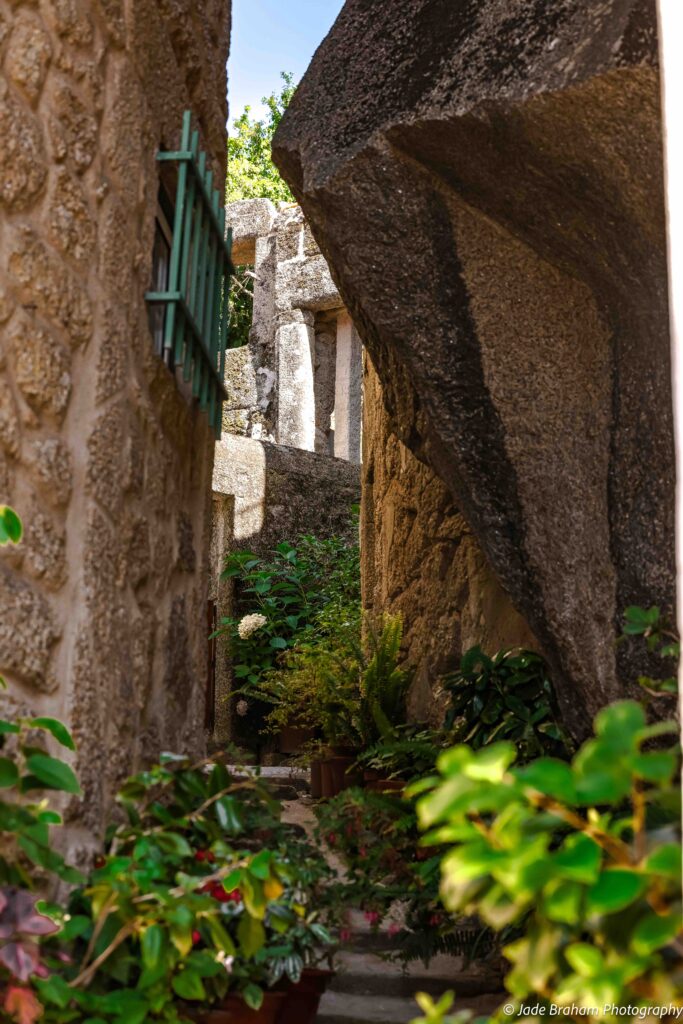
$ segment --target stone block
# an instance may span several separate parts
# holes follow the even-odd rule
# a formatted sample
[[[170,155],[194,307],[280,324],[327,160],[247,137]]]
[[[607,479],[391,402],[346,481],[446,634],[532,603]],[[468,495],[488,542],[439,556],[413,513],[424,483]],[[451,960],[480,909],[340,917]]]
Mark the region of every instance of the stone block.
[[[50,191],[48,221],[51,238],[56,247],[66,255],[80,263],[93,256],[96,238],[96,226],[84,188],[79,179],[72,177],[65,168],[61,167],[54,172]]]
[[[9,341],[14,360],[13,365],[15,383],[30,406],[37,410],[43,410],[60,420],[68,405],[72,384],[70,371],[71,359],[68,351],[36,323],[23,319],[10,332]]]
[[[0,566],[0,601],[3,611],[0,621],[0,673],[16,678],[42,692],[51,692],[56,684],[49,672],[50,655],[59,636],[51,610],[44,597],[7,568]]]
[[[253,199],[240,201],[228,204],[226,208],[226,221],[233,233],[233,259],[236,265],[253,264],[255,243],[258,237],[268,235],[273,227],[277,211],[274,205],[268,199]]]
[[[35,304],[36,308],[64,332],[66,339],[74,346],[87,342],[92,334],[93,318],[91,302],[82,286],[55,253],[47,248],[31,228],[24,227],[19,229],[12,244],[9,259],[9,269],[18,286],[17,292],[20,301],[26,305]]]
[[[49,437],[32,442],[27,455],[27,463],[33,471],[33,478],[41,487],[48,501],[57,507],[66,505],[71,495],[73,483],[73,467],[71,453],[67,443],[58,437]]]
[[[17,455],[21,438],[18,411],[10,385],[6,380],[0,379],[0,443],[6,452],[11,455]]]
[[[46,157],[43,137],[38,122],[11,97],[7,84],[0,82],[0,135],[3,141],[0,151],[0,200],[8,210],[27,208],[43,188],[47,177]]]
[[[41,93],[52,51],[50,39],[40,22],[28,16],[24,16],[17,21],[10,37],[5,65],[5,70],[10,80],[23,91],[30,101],[35,104]]]

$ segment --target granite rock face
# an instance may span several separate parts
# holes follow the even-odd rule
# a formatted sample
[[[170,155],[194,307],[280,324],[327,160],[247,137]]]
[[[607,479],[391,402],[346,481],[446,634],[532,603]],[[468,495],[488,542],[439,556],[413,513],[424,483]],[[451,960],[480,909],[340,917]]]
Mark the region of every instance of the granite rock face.
[[[555,670],[567,722],[580,735],[599,706],[630,691],[636,666],[614,642],[621,610],[631,604],[673,606],[673,464],[663,191],[655,0],[419,0],[349,0],[316,56],[275,138],[275,159],[293,189],[377,369],[395,434],[446,483],[476,534],[494,570],[543,647]]]

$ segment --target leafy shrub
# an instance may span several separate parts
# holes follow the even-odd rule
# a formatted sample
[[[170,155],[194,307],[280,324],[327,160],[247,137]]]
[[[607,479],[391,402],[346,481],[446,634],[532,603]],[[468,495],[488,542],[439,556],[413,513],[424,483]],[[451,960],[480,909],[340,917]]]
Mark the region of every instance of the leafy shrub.
[[[441,681],[451,700],[444,725],[451,734],[450,741],[467,743],[476,750],[496,740],[510,740],[515,744],[520,760],[527,760],[545,754],[564,757],[571,745],[560,723],[560,718],[547,666],[540,655],[526,650],[502,651],[490,658],[476,645],[463,655],[458,671],[447,676]]]
[[[239,993],[250,1007],[259,1007],[265,988],[284,976],[297,981],[304,965],[323,955],[332,943],[314,904],[316,888],[328,869],[279,824],[278,806],[256,780],[234,780],[222,764],[192,764],[185,758],[166,755],[159,765],[128,780],[118,797],[128,821],[110,831],[107,854],[99,858],[87,885],[73,891],[60,938],[68,943],[68,964],[37,985],[51,1021],[67,1023],[77,1014],[104,1021],[178,1021],[184,1014],[178,1000],[207,1004],[231,991]],[[246,839],[260,834],[269,836],[274,848],[247,849]]]
[[[595,737],[583,745],[570,764],[546,756],[521,767],[512,767],[518,753],[510,741],[475,750],[463,744],[441,754],[438,764],[440,777],[416,785],[413,793],[428,791],[417,805],[421,826],[431,829],[424,843],[452,844],[442,863],[441,895],[447,908],[454,913],[476,913],[496,931],[519,924],[524,933],[503,950],[512,967],[505,981],[517,1009],[528,999],[589,1008],[611,1005],[652,1006],[677,999],[674,973],[681,970],[681,848],[678,839],[678,749],[652,749],[651,741],[678,730],[674,725],[647,725],[641,705],[627,701],[605,708],[595,719]]]
[[[232,552],[226,560],[223,579],[235,579],[238,616],[222,620],[220,632],[227,632],[230,638],[235,678],[250,684],[259,682],[263,673],[274,668],[281,653],[326,626],[322,614],[327,605],[360,604],[359,548],[338,537],[322,540],[304,535],[295,546],[287,542],[280,543],[269,558],[259,557],[248,551]],[[249,621],[240,628],[246,618],[256,616],[265,621]]]

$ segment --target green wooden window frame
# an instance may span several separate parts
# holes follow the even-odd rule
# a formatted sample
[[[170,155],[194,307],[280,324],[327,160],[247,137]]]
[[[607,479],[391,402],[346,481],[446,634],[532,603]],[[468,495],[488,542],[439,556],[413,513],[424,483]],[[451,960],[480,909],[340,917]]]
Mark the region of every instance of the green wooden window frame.
[[[184,380],[192,383],[192,395],[199,401],[201,409],[208,412],[209,420],[217,438],[221,436],[223,401],[227,396],[223,382],[226,350],[229,346],[229,287],[234,268],[231,257],[232,230],[225,231],[225,210],[218,190],[213,188],[213,172],[207,169],[207,154],[199,149],[199,131],[192,129],[191,111],[184,112],[180,150],[158,152],[157,161],[177,163],[178,177],[172,227],[172,241],[167,291],[147,291],[145,300],[152,305],[163,305],[166,311],[163,338],[163,352],[172,367],[182,367]]]

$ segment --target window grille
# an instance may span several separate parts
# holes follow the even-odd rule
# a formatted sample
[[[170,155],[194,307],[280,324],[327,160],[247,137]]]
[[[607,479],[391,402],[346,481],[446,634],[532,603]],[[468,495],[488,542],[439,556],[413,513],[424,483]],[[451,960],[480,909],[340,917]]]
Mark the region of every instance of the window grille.
[[[165,289],[147,291],[146,298],[150,306],[164,308],[162,356],[173,368],[182,368],[184,380],[191,383],[193,397],[198,399],[202,411],[208,411],[209,421],[217,437],[221,436],[222,402],[227,397],[223,382],[229,323],[229,280],[234,271],[231,256],[232,232],[225,233],[225,212],[218,190],[213,188],[213,173],[207,169],[207,154],[199,149],[199,131],[191,129],[191,111],[186,111],[183,118],[181,143],[178,151],[160,151],[156,160],[177,165],[177,184],[169,262]]]

